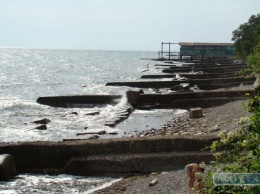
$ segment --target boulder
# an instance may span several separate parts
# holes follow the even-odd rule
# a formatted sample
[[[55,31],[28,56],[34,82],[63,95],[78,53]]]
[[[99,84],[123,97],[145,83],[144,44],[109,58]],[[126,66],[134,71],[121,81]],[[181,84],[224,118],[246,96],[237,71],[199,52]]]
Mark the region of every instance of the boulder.
[[[199,118],[203,116],[202,108],[190,108],[189,112],[190,114],[190,119],[197,118]]]
[[[41,125],[37,127],[34,129],[43,130],[47,130],[47,126],[45,125]]]
[[[2,154],[4,155],[0,155],[0,181],[7,181],[13,178],[17,175],[16,169],[16,165],[14,159],[11,155],[7,154]]]
[[[51,122],[49,119],[45,118],[43,119],[34,121],[31,123],[42,124],[47,124]]]

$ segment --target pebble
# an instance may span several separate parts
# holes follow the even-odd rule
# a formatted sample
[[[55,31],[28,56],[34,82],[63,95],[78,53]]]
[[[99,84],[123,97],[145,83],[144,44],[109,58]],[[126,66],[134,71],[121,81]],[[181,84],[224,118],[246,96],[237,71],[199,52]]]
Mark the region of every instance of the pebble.
[[[153,186],[157,184],[158,183],[158,179],[155,179],[149,183],[149,186]]]
[[[192,135],[197,136],[205,134],[205,133],[210,134],[217,134],[219,130],[223,129],[232,130],[236,129],[240,126],[237,125],[237,120],[239,120],[237,115],[241,115],[241,111],[246,114],[241,116],[246,116],[249,114],[244,111],[242,105],[242,101],[235,101],[219,106],[210,108],[203,110],[207,113],[204,117],[197,119],[190,119],[188,112],[184,113],[179,116],[168,121],[165,121],[163,127],[160,129],[152,129],[143,131],[137,134],[137,136],[142,137],[166,136],[187,135]],[[225,112],[225,115],[222,113]]]
[[[215,125],[209,129],[210,132],[214,132],[219,130],[220,129],[218,125]]]

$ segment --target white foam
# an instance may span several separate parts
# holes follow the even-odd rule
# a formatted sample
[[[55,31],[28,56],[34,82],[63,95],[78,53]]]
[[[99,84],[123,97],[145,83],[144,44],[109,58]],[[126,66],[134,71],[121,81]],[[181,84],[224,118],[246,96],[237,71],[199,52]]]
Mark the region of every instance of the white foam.
[[[0,191],[0,194],[16,194],[18,193],[14,190],[7,190],[3,191]]]
[[[29,174],[20,174],[14,179],[4,183],[6,184],[0,184],[0,188],[1,192],[0,193],[6,194],[23,193],[29,193],[33,191],[33,193],[80,193],[84,194],[91,193],[95,191],[103,188],[109,186],[115,182],[121,180],[121,178],[99,177],[95,177],[75,176],[71,175],[63,174],[56,176],[43,175]]]

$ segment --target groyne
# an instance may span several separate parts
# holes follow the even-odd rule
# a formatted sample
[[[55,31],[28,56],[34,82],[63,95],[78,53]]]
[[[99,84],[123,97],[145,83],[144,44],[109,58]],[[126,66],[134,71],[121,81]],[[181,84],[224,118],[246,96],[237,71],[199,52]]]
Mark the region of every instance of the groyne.
[[[221,77],[223,78],[219,78],[199,79],[188,79],[182,80],[162,81],[145,81],[125,82],[110,82],[105,85],[108,86],[124,86],[140,88],[171,88],[178,85],[183,84],[189,84],[192,86],[196,85],[200,88],[200,85],[208,85],[210,88],[210,85],[225,84],[239,83],[240,84],[251,85],[255,82],[255,77],[251,77],[247,78],[243,77],[225,77],[227,78]]]
[[[66,108],[71,106],[74,107],[78,105],[80,105],[82,108],[84,103],[84,107],[88,107],[89,108],[97,106],[105,106],[108,104],[112,104],[114,105],[118,103],[118,100],[122,97],[118,95],[77,95],[75,96],[54,96],[40,97],[37,99],[37,103],[51,106],[56,107],[64,107]]]
[[[160,79],[167,78],[176,79],[176,76],[183,77],[187,79],[205,79],[218,78],[233,77],[235,76],[234,73],[197,73],[199,74],[193,73],[195,74],[189,73],[170,73],[168,74],[155,74],[143,75],[142,74],[141,79]],[[242,76],[248,75],[250,73],[244,73]],[[240,77],[240,75],[236,75],[236,77]]]
[[[170,108],[174,108],[189,109],[194,107],[209,108],[207,107],[218,106],[235,100],[239,100],[248,98],[245,94],[254,95],[254,90],[237,90],[233,91],[231,90],[229,91],[212,91],[190,92],[184,92],[169,94],[140,94],[138,100],[136,107],[137,109],[158,108],[163,108],[165,109]]]
[[[30,142],[0,143],[0,154],[9,154],[13,156],[17,166],[18,173],[39,173],[56,174],[65,173],[81,175],[117,175],[119,176],[136,173],[146,173],[178,169],[190,162],[199,162],[203,161],[208,162],[212,159],[212,154],[207,151],[201,151],[217,138],[175,138],[171,137],[149,138],[137,138],[106,139],[73,141],[61,142]]]
[[[182,92],[167,93],[163,94],[159,93],[150,94],[146,94],[142,92],[132,92],[134,95],[130,97],[128,95],[128,101],[134,108],[139,109],[147,109],[149,106],[149,109],[155,108],[168,109],[175,108],[188,109],[194,107],[199,107],[206,108],[212,106],[221,105],[228,102],[247,98],[246,94],[253,95],[255,91],[251,90],[228,90],[224,91],[214,91]],[[106,103],[110,104],[123,97],[121,96],[114,96],[108,97],[105,101],[93,103],[92,99],[98,98],[100,96],[88,96],[86,95],[82,96],[73,96],[73,98],[75,105],[81,104],[81,107],[85,107],[91,105],[95,106],[101,105]],[[56,96],[52,97],[42,97],[37,100],[37,102],[43,104],[58,107],[69,107],[73,105],[73,103],[70,96]],[[237,86],[242,83],[237,82],[235,86]],[[110,101],[106,100],[109,99]]]
[[[0,154],[9,154],[13,156],[17,165],[17,169],[19,173],[42,173],[53,174],[66,173],[80,175],[114,175],[118,176],[139,173],[146,173],[171,170],[182,168],[188,163],[205,161],[207,163],[213,159],[212,153],[208,152],[204,148],[210,145],[217,137],[201,136],[192,137],[156,137],[144,138],[138,137],[114,139],[91,139],[87,140],[79,139],[68,139],[61,142],[32,142],[0,143]],[[213,106],[218,106],[231,101],[247,98],[245,94],[254,95],[253,89],[245,90],[228,90],[228,88],[241,85],[253,84],[255,80],[254,76],[248,78],[248,73],[239,76],[235,73],[246,66],[219,65],[214,63],[212,67],[206,64],[189,67],[189,64],[182,68],[173,66],[162,70],[163,75],[159,76],[150,75],[149,79],[156,78],[166,78],[164,76],[174,76],[171,81],[159,81],[119,82],[107,83],[107,86],[125,86],[134,87],[140,91],[128,91],[126,95],[129,103],[135,109],[153,109],[164,108],[162,109],[177,108],[188,109],[194,107],[198,107],[205,108]],[[57,107],[85,107],[104,106],[107,104],[117,104],[122,97],[117,95],[80,95],[76,96],[60,96],[38,97],[37,102],[41,104]],[[143,88],[151,88],[156,89],[157,93],[151,93],[141,90]],[[198,89],[190,89],[196,85]],[[192,75],[186,71],[193,71]],[[188,87],[181,84],[188,84]],[[181,75],[185,79],[180,79]],[[165,93],[159,91],[163,89]],[[185,72],[180,75],[179,72]],[[127,112],[131,114],[132,110]]]

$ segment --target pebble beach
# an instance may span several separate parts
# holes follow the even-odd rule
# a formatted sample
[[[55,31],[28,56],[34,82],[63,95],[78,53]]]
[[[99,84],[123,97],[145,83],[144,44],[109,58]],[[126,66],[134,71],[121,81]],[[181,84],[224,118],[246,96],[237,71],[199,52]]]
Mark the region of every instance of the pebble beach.
[[[145,131],[138,135],[147,137],[152,136],[196,136],[204,138],[217,136],[218,133],[223,130],[232,131],[239,129],[239,121],[241,117],[247,117],[252,115],[244,109],[242,105],[244,103],[248,103],[248,100],[238,100],[219,106],[203,109],[203,117],[196,119],[190,119],[188,114],[170,121],[167,124],[163,129],[155,130],[153,129]],[[166,172],[155,172],[150,174],[133,176],[125,178],[120,181],[115,183],[108,187],[94,192],[94,194],[167,194],[182,194],[195,193],[188,188],[188,177],[185,172],[184,165],[182,169]],[[148,185],[156,179],[157,184],[150,186]],[[247,85],[247,89],[253,87]]]

